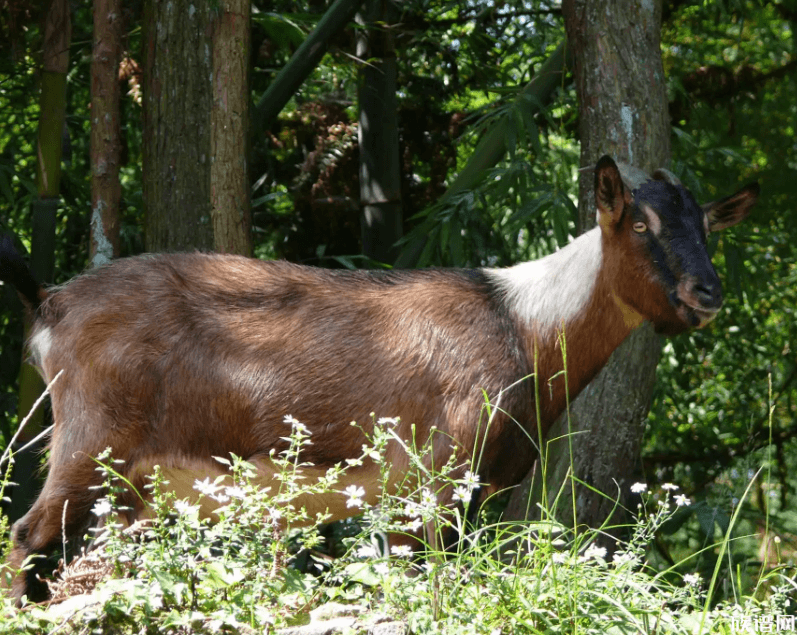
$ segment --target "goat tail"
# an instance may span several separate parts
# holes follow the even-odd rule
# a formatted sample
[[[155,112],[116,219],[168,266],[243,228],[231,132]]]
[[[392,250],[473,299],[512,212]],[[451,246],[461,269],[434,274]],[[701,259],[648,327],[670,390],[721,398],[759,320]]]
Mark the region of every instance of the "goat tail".
[[[46,295],[46,293],[34,276],[23,258],[15,247],[12,237],[8,235],[0,235],[0,281],[11,284],[17,291],[26,307],[32,311],[36,311]]]

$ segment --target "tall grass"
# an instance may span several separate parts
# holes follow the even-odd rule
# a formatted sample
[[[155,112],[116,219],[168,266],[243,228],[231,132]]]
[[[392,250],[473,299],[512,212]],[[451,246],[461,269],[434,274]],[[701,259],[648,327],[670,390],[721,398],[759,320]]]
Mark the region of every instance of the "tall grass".
[[[634,485],[640,503],[626,541],[609,558],[595,530],[575,532],[544,513],[542,522],[512,524],[497,520],[470,527],[466,521],[467,506],[479,484],[476,467],[453,456],[445,465],[431,467],[430,444],[399,439],[392,419],[375,419],[362,454],[311,483],[303,474],[302,449],[312,440],[302,423],[286,418],[290,449],[272,457],[280,472],[271,490],[257,489],[254,468],[240,458],[219,459],[229,467],[230,478],[196,482],[197,500],[175,500],[158,470],[148,486],[153,519],[128,529],[116,521],[118,492],[127,487],[109,454],[99,458],[98,467],[105,475],[104,494],[94,512],[106,522],[92,552],[64,570],[52,587],[57,596],[90,589],[85,582],[93,571],[97,582],[92,601],[69,613],[31,604],[17,611],[10,598],[2,599],[1,633],[140,633],[267,632],[308,621],[310,610],[331,601],[358,606],[403,622],[410,633],[465,635],[560,633],[575,635],[625,633],[666,634],[743,633],[776,632],[777,618],[787,619],[789,593],[794,590],[793,572],[780,568],[761,577],[768,590],[717,603],[711,601],[736,518],[719,544],[720,558],[710,581],[688,572],[691,556],[664,570],[651,567],[645,557],[658,529],[689,501],[672,485]],[[338,491],[341,474],[368,459],[382,465],[383,490],[379,507],[365,504],[361,488],[351,485],[343,491],[352,507],[363,509],[358,530],[343,540],[346,554],[334,560],[323,556],[322,516],[313,518],[290,504],[299,494]],[[398,490],[387,487],[388,468],[382,460],[388,443],[401,443],[409,458],[408,477]],[[405,547],[385,548],[384,535],[413,531],[428,548],[422,560]],[[218,505],[212,523],[200,514],[200,504],[206,497]],[[463,507],[440,506],[442,492],[452,491]],[[433,548],[453,532],[461,538],[447,549]],[[303,558],[311,564],[304,572],[293,565]]]

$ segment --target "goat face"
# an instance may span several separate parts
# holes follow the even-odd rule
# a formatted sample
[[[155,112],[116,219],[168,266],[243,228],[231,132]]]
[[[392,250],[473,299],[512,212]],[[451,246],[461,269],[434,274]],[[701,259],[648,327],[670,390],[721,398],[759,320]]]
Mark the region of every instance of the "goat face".
[[[622,186],[618,172],[602,159],[596,171],[596,197],[599,209],[599,220],[603,233],[604,256],[616,300],[632,318],[651,320],[657,332],[670,335],[705,326],[716,316],[723,303],[722,287],[707,250],[707,240],[710,232],[737,224],[747,217],[758,196],[758,184],[749,185],[730,197],[701,207],[690,192],[668,172],[661,170],[654,173],[654,178],[641,183],[632,192]]]

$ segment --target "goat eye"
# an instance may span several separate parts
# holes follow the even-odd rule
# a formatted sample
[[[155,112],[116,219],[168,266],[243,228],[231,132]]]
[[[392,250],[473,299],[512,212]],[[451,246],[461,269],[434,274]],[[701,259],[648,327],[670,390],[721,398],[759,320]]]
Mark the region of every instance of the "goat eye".
[[[643,233],[647,231],[647,224],[643,222],[640,221],[638,222],[633,223],[633,230],[637,233]]]

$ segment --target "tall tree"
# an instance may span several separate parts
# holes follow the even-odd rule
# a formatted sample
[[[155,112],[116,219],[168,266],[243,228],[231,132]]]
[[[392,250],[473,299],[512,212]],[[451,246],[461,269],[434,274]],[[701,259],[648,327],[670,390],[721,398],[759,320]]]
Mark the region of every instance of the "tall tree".
[[[71,20],[69,2],[65,0],[51,0],[44,13],[44,24],[39,122],[36,150],[37,168],[37,196],[32,203],[31,269],[40,282],[52,282],[54,265],[56,214],[60,199],[62,146],[66,111],[67,72],[69,67],[69,48],[71,41]],[[13,494],[9,515],[12,520],[20,517],[28,508],[38,488],[37,470],[38,452],[35,447],[17,456],[12,480],[20,485]],[[20,372],[18,412],[20,422],[29,414],[33,405],[45,388],[36,368],[23,361]],[[45,414],[41,408],[31,414],[27,425],[18,438],[19,444],[25,444],[36,436],[44,427]]]
[[[184,0],[166,3],[147,0],[144,11],[144,111],[143,178],[146,219],[146,246],[149,251],[203,249],[247,253],[251,251],[248,171],[246,157],[248,123],[249,0],[232,0],[215,3],[194,3]]]
[[[391,24],[396,21],[397,11],[391,0],[370,0],[356,19],[364,27],[357,32],[357,56],[362,62],[359,68],[358,86],[359,126],[358,134],[360,166],[360,220],[363,253],[369,258],[383,262],[394,262],[399,254],[396,245],[402,234],[402,210],[398,120],[398,102],[396,92],[397,62]]]
[[[211,209],[215,251],[252,255],[250,193],[248,163],[249,112],[250,12],[250,0],[223,0],[213,20],[213,49],[212,96],[210,130],[211,142],[210,183]]]
[[[142,173],[145,210],[145,242],[148,251],[207,249],[213,248],[208,171],[209,164],[211,92],[209,82],[212,70],[212,59],[207,53],[212,6],[208,3],[195,3],[185,0],[163,3],[156,0],[149,0],[144,7],[144,70],[143,103],[144,115]]]
[[[603,153],[650,172],[668,164],[670,125],[660,46],[662,0],[641,4],[632,0],[565,0],[562,5],[569,45],[572,52],[580,118],[581,166],[592,166]],[[590,487],[578,487],[574,498],[578,512],[576,522],[600,527],[612,513],[617,496],[626,496],[639,461],[644,420],[650,407],[661,342],[648,323],[634,332],[613,355],[607,365],[572,405],[569,418],[565,415],[551,429],[547,438],[557,440],[544,449],[545,482],[549,492],[556,492],[572,467],[573,475]],[[580,231],[585,231],[595,225],[593,175],[585,172],[581,177],[579,199]],[[526,513],[525,496],[532,485],[531,478],[517,492],[512,503],[513,514]],[[542,477],[533,481],[537,490],[531,500],[541,500]],[[570,509],[570,496],[564,496],[565,508]]]
[[[146,246],[149,251],[169,250],[214,249],[214,227],[220,232],[218,247],[224,250],[249,251],[249,204],[244,135],[248,129],[248,100],[240,97],[246,92],[249,2],[222,2],[218,6],[181,0],[165,3],[149,0],[144,9],[144,119],[143,178],[146,219]]]
[[[120,0],[94,0],[94,32],[91,71],[91,151],[92,185],[91,246],[90,253],[93,267],[105,263],[119,255],[119,232],[120,228],[119,207],[121,196],[121,185],[119,179],[120,158],[121,152],[119,66],[121,59],[122,16]]]

